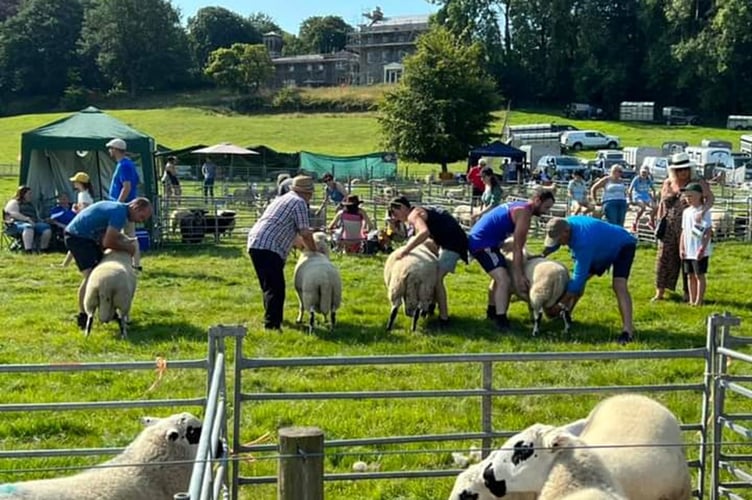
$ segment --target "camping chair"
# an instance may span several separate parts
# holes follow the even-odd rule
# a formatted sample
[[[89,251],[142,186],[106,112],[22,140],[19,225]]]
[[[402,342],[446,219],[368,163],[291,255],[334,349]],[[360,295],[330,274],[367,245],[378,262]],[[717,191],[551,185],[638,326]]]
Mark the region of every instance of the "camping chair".
[[[341,225],[340,236],[336,243],[337,249],[347,254],[358,253],[362,253],[367,239],[364,227],[365,222],[363,218],[358,215],[352,214],[343,214],[341,220]]]
[[[2,233],[0,236],[0,248],[12,251],[18,251],[23,249],[22,233],[15,226],[7,217],[6,213],[3,210],[3,226]]]

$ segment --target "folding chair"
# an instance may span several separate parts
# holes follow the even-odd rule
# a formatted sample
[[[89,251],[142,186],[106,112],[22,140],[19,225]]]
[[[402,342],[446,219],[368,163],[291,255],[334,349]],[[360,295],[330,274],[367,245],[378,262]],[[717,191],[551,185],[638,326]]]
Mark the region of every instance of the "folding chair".
[[[337,243],[338,248],[345,253],[362,253],[367,239],[364,227],[365,223],[364,219],[357,215],[343,214],[341,221],[341,232],[340,237]]]
[[[0,249],[7,249],[11,251],[18,251],[23,249],[23,244],[21,232],[16,227],[13,223],[7,220],[5,212],[3,212],[3,228],[2,233],[0,236]]]

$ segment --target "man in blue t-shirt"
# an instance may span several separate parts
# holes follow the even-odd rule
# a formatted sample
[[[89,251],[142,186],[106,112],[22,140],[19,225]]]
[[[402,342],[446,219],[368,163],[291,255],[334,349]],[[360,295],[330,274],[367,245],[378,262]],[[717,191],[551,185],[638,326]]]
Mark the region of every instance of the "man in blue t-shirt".
[[[134,162],[126,156],[127,145],[125,141],[119,138],[115,138],[108,142],[106,146],[110,155],[116,162],[116,164],[109,190],[109,199],[120,202],[127,203],[137,198],[137,187],[139,183],[139,177]],[[135,238],[135,223],[129,220],[123,229],[126,235],[132,238]],[[133,257],[133,266],[140,270],[140,253],[138,247]]]
[[[587,216],[571,216],[566,218],[551,218],[546,227],[546,232],[544,256],[556,251],[560,245],[567,245],[574,261],[574,269],[565,294],[560,302],[570,313],[583,294],[588,279],[594,275],[602,276],[610,267],[612,270],[612,286],[616,296],[622,321],[622,331],[616,342],[625,344],[633,340],[633,310],[631,297],[628,288],[628,280],[635,254],[637,240],[624,228]]]
[[[84,311],[83,302],[87,282],[92,269],[101,261],[104,249],[111,249],[125,251],[132,255],[137,251],[138,245],[134,240],[125,236],[122,231],[128,223],[144,222],[152,215],[152,206],[148,198],[137,198],[129,203],[124,203],[112,201],[100,201],[89,206],[77,214],[65,229],[65,245],[72,255],[83,277],[78,292],[79,313],[77,319],[79,328],[84,329],[86,325],[87,316]]]

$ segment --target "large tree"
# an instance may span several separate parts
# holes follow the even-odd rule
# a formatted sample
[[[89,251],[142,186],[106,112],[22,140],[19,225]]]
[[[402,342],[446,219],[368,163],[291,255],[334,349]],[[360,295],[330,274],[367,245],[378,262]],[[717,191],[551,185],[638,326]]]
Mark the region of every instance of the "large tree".
[[[80,37],[83,18],[83,8],[78,0],[29,0],[24,3],[18,13],[0,25],[0,84],[5,90],[22,95],[47,95],[51,97],[59,97],[67,85],[69,69],[76,67],[77,57],[77,41]]]
[[[262,36],[267,33],[271,32],[275,32],[281,35],[283,31],[273,18],[267,14],[261,12],[257,12],[250,15],[248,19],[251,24]]]
[[[209,57],[209,62],[205,70],[205,74],[215,80],[218,85],[243,93],[254,93],[264,86],[272,77],[274,73],[274,68],[265,46],[260,44],[234,44],[229,48],[220,48],[211,53]]]
[[[188,20],[187,27],[190,41],[197,62],[202,67],[206,64],[210,53],[219,48],[230,48],[234,43],[251,44],[257,44],[262,42],[261,33],[251,19],[247,19],[231,11],[221,7],[206,7],[200,9],[195,16]]]
[[[302,22],[299,32],[299,37],[308,53],[317,53],[321,54],[339,51],[344,49],[347,42],[347,35],[354,29],[339,16],[314,16],[306,19]]]
[[[187,81],[191,66],[191,61],[186,34],[181,25],[178,11],[166,0],[100,0],[86,13],[82,35],[82,46],[85,53],[94,54],[99,68],[113,86],[121,86],[133,95],[144,88],[162,89],[179,87]]]
[[[0,0],[0,22],[1,22],[15,15],[18,11],[20,7],[21,0]]]
[[[466,157],[470,148],[486,142],[490,136],[491,113],[499,102],[494,83],[483,67],[483,49],[479,43],[468,44],[453,36],[447,29],[436,27],[418,39],[416,53],[404,60],[404,76],[394,89],[387,92],[380,108],[379,121],[384,139],[384,145],[406,159],[427,163],[440,163],[443,172],[447,172],[447,164]]]

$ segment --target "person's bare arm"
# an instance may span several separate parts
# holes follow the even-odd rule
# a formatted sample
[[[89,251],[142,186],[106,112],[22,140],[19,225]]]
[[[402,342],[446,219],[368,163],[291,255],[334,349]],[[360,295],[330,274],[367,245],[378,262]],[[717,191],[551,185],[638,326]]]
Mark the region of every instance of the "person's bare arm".
[[[595,200],[598,191],[603,188],[608,181],[609,177],[605,176],[597,180],[591,187],[590,190],[590,195],[593,200]]]
[[[121,202],[125,202],[128,196],[131,191],[131,181],[124,181],[122,185],[121,191],[118,197],[117,201]]]
[[[13,220],[21,222],[27,222],[32,223],[35,221],[30,217],[26,216],[20,213],[20,205],[17,203],[10,203],[5,206],[4,210],[8,216],[9,215]]]
[[[366,231],[371,231],[371,230],[375,229],[368,215],[365,211],[361,209],[360,212],[363,218],[365,223]]]
[[[398,250],[397,259],[399,259],[406,255],[415,248],[421,244],[430,237],[430,233],[424,217],[427,217],[425,210],[421,208],[415,208],[408,216],[407,220],[415,229],[415,236],[404,246]]]
[[[338,225],[341,219],[342,212],[340,211],[335,214],[335,215],[328,227],[330,231],[335,229]]]
[[[523,254],[523,250],[526,244],[527,237],[531,221],[531,212],[527,209],[517,209],[512,215],[515,224],[515,228],[513,236],[513,247],[512,251],[513,257],[512,275],[518,287],[520,293],[524,295],[528,292],[529,283],[524,274]]]
[[[134,244],[135,240],[127,237],[119,230],[111,226],[108,226],[106,231],[102,240],[102,247],[106,249],[110,249],[124,251],[128,252],[130,255],[134,255],[136,248]]]
[[[318,250],[312,236],[313,232],[309,229],[303,229],[299,231],[299,235],[303,241],[304,245],[308,250],[316,252]]]

